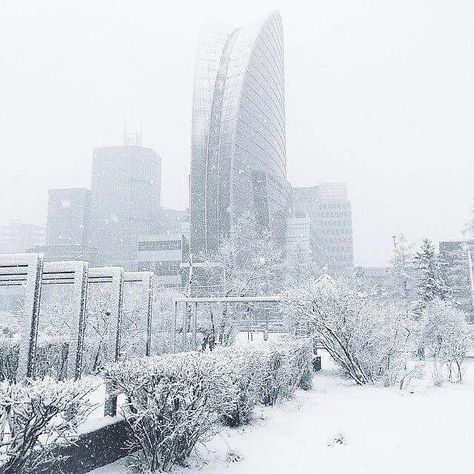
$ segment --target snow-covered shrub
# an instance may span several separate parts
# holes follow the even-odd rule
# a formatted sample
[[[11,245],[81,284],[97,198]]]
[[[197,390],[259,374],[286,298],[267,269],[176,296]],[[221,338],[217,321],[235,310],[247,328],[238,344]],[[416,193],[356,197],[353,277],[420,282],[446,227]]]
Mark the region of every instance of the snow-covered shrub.
[[[467,353],[473,342],[473,336],[472,331],[467,321],[467,315],[447,301],[436,299],[426,305],[422,313],[421,323],[422,325],[422,338],[421,343],[428,355],[432,357],[434,362],[433,373],[435,384],[440,385],[445,377],[450,381],[462,381],[462,375],[463,363]],[[447,373],[444,374],[443,367]]]
[[[89,403],[87,396],[92,389],[83,383],[70,381],[64,382],[57,382],[51,379],[45,379],[41,381],[29,381],[23,384],[4,382],[0,383],[0,472],[8,474],[36,472],[40,465],[54,458],[55,447],[60,443],[70,443],[74,441],[77,426],[87,417],[93,407]]]
[[[63,338],[49,337],[39,337],[37,343],[35,365],[35,377],[41,378],[49,376],[56,379],[63,379],[66,374],[68,351],[68,344]],[[18,338],[0,338],[0,381],[7,380],[15,380],[18,363],[19,350],[20,342]]]
[[[259,402],[262,385],[262,377],[263,373],[262,368],[261,357],[256,356],[255,352],[251,350],[246,346],[232,346],[230,347],[220,347],[213,351],[208,353],[208,357],[222,358],[222,363],[226,366],[230,380],[234,389],[231,393],[234,393],[234,400],[228,411],[223,414],[222,420],[224,424],[234,427],[247,423],[251,420],[254,408]]]
[[[128,401],[122,408],[130,430],[130,447],[137,450],[132,456],[133,466],[142,472],[156,472],[170,469],[176,464],[182,464],[189,455],[196,444],[202,441],[213,432],[216,421],[231,409],[235,398],[234,389],[223,359],[211,357],[206,353],[189,352],[132,360],[107,366],[104,373],[106,379],[116,387],[118,393],[124,393]]]
[[[278,400],[291,397],[298,387],[305,389],[311,388],[312,381],[311,368],[312,356],[311,345],[308,339],[302,340],[288,338],[260,345],[256,355],[260,361],[263,372],[260,394],[261,403],[265,405],[274,405]]]
[[[0,381],[9,380],[14,380],[18,366],[19,344],[19,340],[9,337],[2,337],[0,340]]]
[[[411,334],[410,328],[411,322],[407,312],[401,306],[366,296],[335,282],[326,280],[312,280],[286,291],[283,295],[283,308],[291,326],[300,322],[309,324],[320,343],[347,375],[359,384],[374,383],[392,384],[397,382],[403,374],[406,366],[408,341]]]
[[[38,337],[36,353],[35,373],[35,377],[41,378],[46,377],[51,377],[58,380],[65,379],[66,375],[69,345],[68,341],[63,337],[51,337]]]
[[[227,347],[219,347],[213,351],[170,354],[121,362],[107,366],[104,372],[105,379],[115,388],[117,394],[123,393],[127,400],[122,409],[130,430],[130,447],[133,452],[133,466],[142,471],[170,470],[175,464],[183,464],[196,444],[204,440],[214,432],[217,423],[221,421],[230,426],[237,426],[250,421],[254,406],[259,403],[270,405],[283,398],[290,397],[298,386],[307,389],[311,387],[311,345],[309,340],[298,340],[289,338],[278,342],[269,342]]]

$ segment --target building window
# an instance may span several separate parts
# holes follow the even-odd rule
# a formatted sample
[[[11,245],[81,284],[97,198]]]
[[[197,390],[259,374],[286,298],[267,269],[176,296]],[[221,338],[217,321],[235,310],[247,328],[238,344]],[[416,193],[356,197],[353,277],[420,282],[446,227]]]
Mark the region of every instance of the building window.
[[[171,250],[181,250],[181,240],[160,240],[158,241],[143,241],[138,243],[138,251],[148,251]]]
[[[163,261],[161,262],[156,262],[155,267],[155,273],[158,275],[178,275],[180,271],[180,262],[178,261]]]

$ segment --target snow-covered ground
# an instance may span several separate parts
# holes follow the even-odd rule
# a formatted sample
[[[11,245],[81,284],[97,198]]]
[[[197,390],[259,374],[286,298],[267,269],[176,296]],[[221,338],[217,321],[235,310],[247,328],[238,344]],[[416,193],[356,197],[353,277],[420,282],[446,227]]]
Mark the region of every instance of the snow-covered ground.
[[[401,391],[395,388],[359,387],[339,376],[328,361],[324,360],[324,369],[314,377],[314,389],[309,392],[298,391],[293,399],[272,408],[258,408],[258,417],[252,425],[237,429],[224,429],[204,446],[200,446],[190,460],[188,468],[177,468],[173,474],[192,474],[227,473],[231,474],[278,473],[373,473],[460,474],[473,472],[472,441],[474,437],[474,361],[467,361],[466,383],[433,387],[427,370],[427,380],[411,391]],[[95,474],[120,474],[126,472],[125,461],[121,461],[97,470]],[[242,458],[236,462],[229,461],[236,458]]]

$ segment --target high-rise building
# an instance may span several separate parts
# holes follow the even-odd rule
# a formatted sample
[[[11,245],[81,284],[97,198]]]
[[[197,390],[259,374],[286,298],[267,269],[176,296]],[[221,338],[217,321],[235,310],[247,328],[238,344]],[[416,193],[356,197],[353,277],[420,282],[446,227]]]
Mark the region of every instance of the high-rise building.
[[[347,187],[345,183],[329,183],[310,187],[299,187],[293,188],[293,211],[296,217],[309,217],[311,222],[311,240],[312,254],[315,261],[321,268],[325,267],[330,273],[337,274],[345,273],[353,269],[352,215],[350,202],[347,193]]]
[[[84,245],[87,243],[88,235],[90,204],[90,190],[83,188],[68,188],[66,189],[50,189],[48,195],[49,195],[46,234],[46,240],[45,244],[48,246],[57,245]]]
[[[192,131],[192,151],[190,185],[190,216],[191,250],[195,256],[210,257],[217,252],[222,238],[229,236],[240,215],[250,211],[255,215],[259,225],[270,230],[278,241],[284,242],[286,218],[288,213],[290,190],[286,176],[285,100],[284,73],[283,30],[281,16],[275,11],[262,22],[251,27],[217,31],[207,30],[201,35],[195,66]]]
[[[0,227],[0,253],[23,253],[33,246],[43,245],[45,237],[45,228],[37,225],[24,223],[18,220],[13,220],[8,224]]]
[[[150,233],[159,211],[161,187],[161,159],[152,149],[140,146],[127,145],[94,149],[92,172],[90,232],[89,245],[98,249],[99,263],[103,265],[121,265],[128,269],[133,269],[136,264],[136,251],[139,237]]]
[[[166,208],[161,208],[158,213],[158,217],[154,223],[152,231],[153,234],[176,234],[182,232],[182,228],[185,223],[189,223],[189,210],[178,210]]]

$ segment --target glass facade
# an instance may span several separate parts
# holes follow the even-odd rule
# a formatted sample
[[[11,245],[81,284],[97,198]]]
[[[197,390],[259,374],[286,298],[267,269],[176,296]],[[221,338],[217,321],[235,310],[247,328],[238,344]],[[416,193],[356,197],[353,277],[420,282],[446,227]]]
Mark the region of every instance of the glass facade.
[[[208,257],[217,252],[221,238],[231,235],[233,222],[245,211],[249,210],[255,213],[258,222],[272,232],[276,239],[283,241],[290,196],[290,191],[286,175],[285,108],[283,34],[280,13],[274,12],[262,23],[246,28],[227,31],[204,31],[201,36],[196,59],[193,107],[192,152],[190,189],[191,247],[193,254]]]

